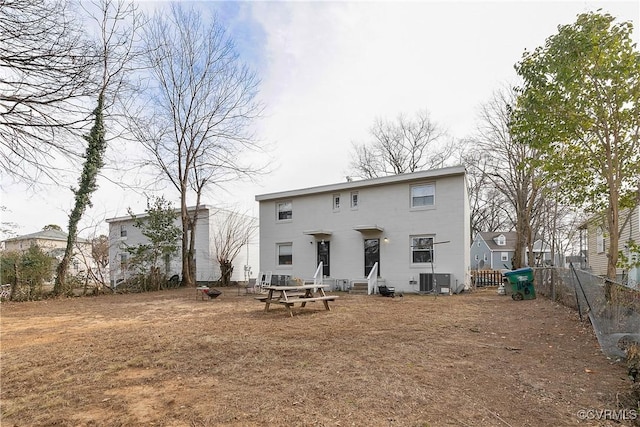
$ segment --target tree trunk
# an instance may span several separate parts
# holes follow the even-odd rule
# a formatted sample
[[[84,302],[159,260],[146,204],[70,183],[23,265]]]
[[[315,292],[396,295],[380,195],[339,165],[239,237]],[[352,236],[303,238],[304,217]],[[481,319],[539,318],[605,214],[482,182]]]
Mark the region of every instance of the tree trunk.
[[[226,260],[219,260],[220,267],[221,271],[221,286],[229,286],[234,267],[231,260],[224,259]]]
[[[607,210],[607,217],[609,233],[609,247],[607,253],[608,262],[607,269],[607,278],[611,280],[615,280],[617,276],[618,249],[619,245],[619,229],[618,225],[619,221],[618,202],[617,201],[611,201],[610,209]]]
[[[79,183],[79,188],[74,190],[75,196],[75,205],[69,217],[68,235],[65,253],[61,262],[57,269],[57,274],[54,286],[54,295],[60,295],[63,291],[67,292],[66,285],[66,278],[68,270],[73,254],[73,250],[77,236],[77,227],[83,215],[87,208],[91,203],[91,196],[97,188],[96,182],[97,176],[101,169],[103,164],[103,158],[106,147],[103,111],[104,109],[104,94],[102,91],[98,96],[98,100],[97,105],[93,112],[94,118],[94,122],[89,135],[85,137],[87,142],[86,157]]]

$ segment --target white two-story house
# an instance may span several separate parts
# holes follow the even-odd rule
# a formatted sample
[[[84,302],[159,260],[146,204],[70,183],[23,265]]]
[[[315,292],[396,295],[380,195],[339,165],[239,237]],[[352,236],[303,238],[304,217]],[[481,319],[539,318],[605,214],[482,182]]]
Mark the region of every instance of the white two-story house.
[[[195,246],[196,282],[200,284],[209,284],[220,279],[221,275],[219,264],[216,259],[216,251],[214,234],[230,215],[240,215],[223,209],[214,208],[207,205],[200,205],[196,223]],[[128,267],[127,263],[129,255],[126,248],[148,243],[147,238],[142,234],[140,229],[134,226],[135,220],[129,215],[105,220],[109,225],[109,241],[110,279],[112,286],[116,286],[120,281],[127,280],[132,273]],[[240,251],[233,261],[234,270],[231,277],[232,281],[244,281],[257,274],[258,262],[258,245],[256,235]],[[182,267],[181,249],[177,253],[168,259],[163,260],[162,265],[165,274],[169,277],[177,274],[181,277]],[[148,214],[136,214],[137,218],[144,219]],[[176,226],[181,227],[180,218],[175,221]],[[193,213],[195,207],[190,207],[189,211]]]
[[[469,285],[470,254],[470,212],[464,166],[439,169],[274,193],[255,196],[259,204],[260,252],[260,271],[306,279],[312,276],[322,261],[324,282],[335,285],[339,289],[362,280],[377,268],[377,282],[396,287],[396,292],[419,292],[458,293]]]

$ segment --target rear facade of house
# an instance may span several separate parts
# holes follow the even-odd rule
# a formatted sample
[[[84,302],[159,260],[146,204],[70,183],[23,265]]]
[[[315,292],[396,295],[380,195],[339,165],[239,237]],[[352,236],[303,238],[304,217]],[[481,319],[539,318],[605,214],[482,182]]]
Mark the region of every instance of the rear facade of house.
[[[221,275],[219,264],[216,259],[216,249],[214,243],[214,233],[221,222],[230,213],[223,209],[219,209],[206,205],[201,205],[198,209],[198,215],[196,223],[195,244],[196,282],[200,284],[209,284],[220,279]],[[130,257],[126,249],[148,243],[148,239],[142,234],[140,228],[134,226],[135,220],[130,216],[131,215],[107,219],[109,226],[109,241],[110,281],[112,286],[117,286],[119,282],[127,280],[133,273],[128,267],[128,261]],[[253,238],[239,253],[233,263],[234,269],[231,277],[232,281],[243,281],[247,279],[248,272],[257,270],[258,265],[257,246],[257,240]],[[169,277],[176,275],[181,276],[182,268],[181,248],[174,255],[161,261],[163,272]],[[176,226],[181,227],[181,221],[179,217],[175,221]],[[138,218],[144,219],[147,214],[137,214]],[[188,211],[192,214],[195,208],[191,206]]]
[[[307,279],[312,277],[318,265],[322,261],[324,283],[340,290],[350,289],[358,282],[362,282],[377,265],[377,283],[395,287],[397,292],[459,292],[469,285],[469,255],[470,235],[469,206],[464,166],[447,168],[261,195],[256,196],[259,206],[260,240],[260,270],[276,276],[286,276]]]

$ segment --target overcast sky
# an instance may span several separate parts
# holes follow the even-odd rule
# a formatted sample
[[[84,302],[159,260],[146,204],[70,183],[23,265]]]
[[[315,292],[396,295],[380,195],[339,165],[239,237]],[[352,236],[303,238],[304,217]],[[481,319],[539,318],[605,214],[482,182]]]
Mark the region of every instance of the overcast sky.
[[[479,106],[488,101],[495,90],[517,83],[514,67],[525,50],[533,50],[556,32],[558,25],[574,23],[577,14],[600,9],[610,13],[620,21],[633,21],[634,41],[639,42],[640,1],[617,1],[507,1],[319,2],[199,2],[192,5],[215,10],[235,42],[241,58],[251,66],[262,81],[259,98],[266,106],[264,117],[256,124],[257,136],[271,149],[259,159],[270,162],[273,171],[255,183],[235,183],[208,195],[205,204],[236,208],[257,215],[255,195],[344,181],[348,172],[352,142],[367,142],[369,129],[376,118],[393,119],[401,113],[410,114],[427,109],[434,120],[454,138],[459,139],[472,135],[476,126]],[[65,231],[74,196],[66,187],[35,191],[3,180],[1,205],[7,207],[1,221],[17,223],[17,234],[36,232],[48,224],[59,224]],[[102,178],[94,199],[94,206],[86,215],[85,224],[102,223],[105,218],[126,215],[128,206],[139,212],[144,211],[146,200],[143,195],[118,187]],[[144,8],[163,8],[167,3],[142,2]],[[177,192],[167,191],[166,198],[177,202]]]

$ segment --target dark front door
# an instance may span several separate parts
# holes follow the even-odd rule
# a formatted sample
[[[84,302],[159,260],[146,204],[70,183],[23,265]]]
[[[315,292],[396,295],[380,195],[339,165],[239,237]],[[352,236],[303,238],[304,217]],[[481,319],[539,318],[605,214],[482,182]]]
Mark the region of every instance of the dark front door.
[[[364,239],[364,251],[365,277],[367,277],[376,262],[378,263],[378,276],[380,276],[380,255],[379,251],[380,247],[380,243],[379,239]]]
[[[323,276],[328,277],[330,276],[330,267],[329,263],[330,257],[330,241],[326,241],[322,241],[317,243],[317,266],[321,261],[323,264]]]

